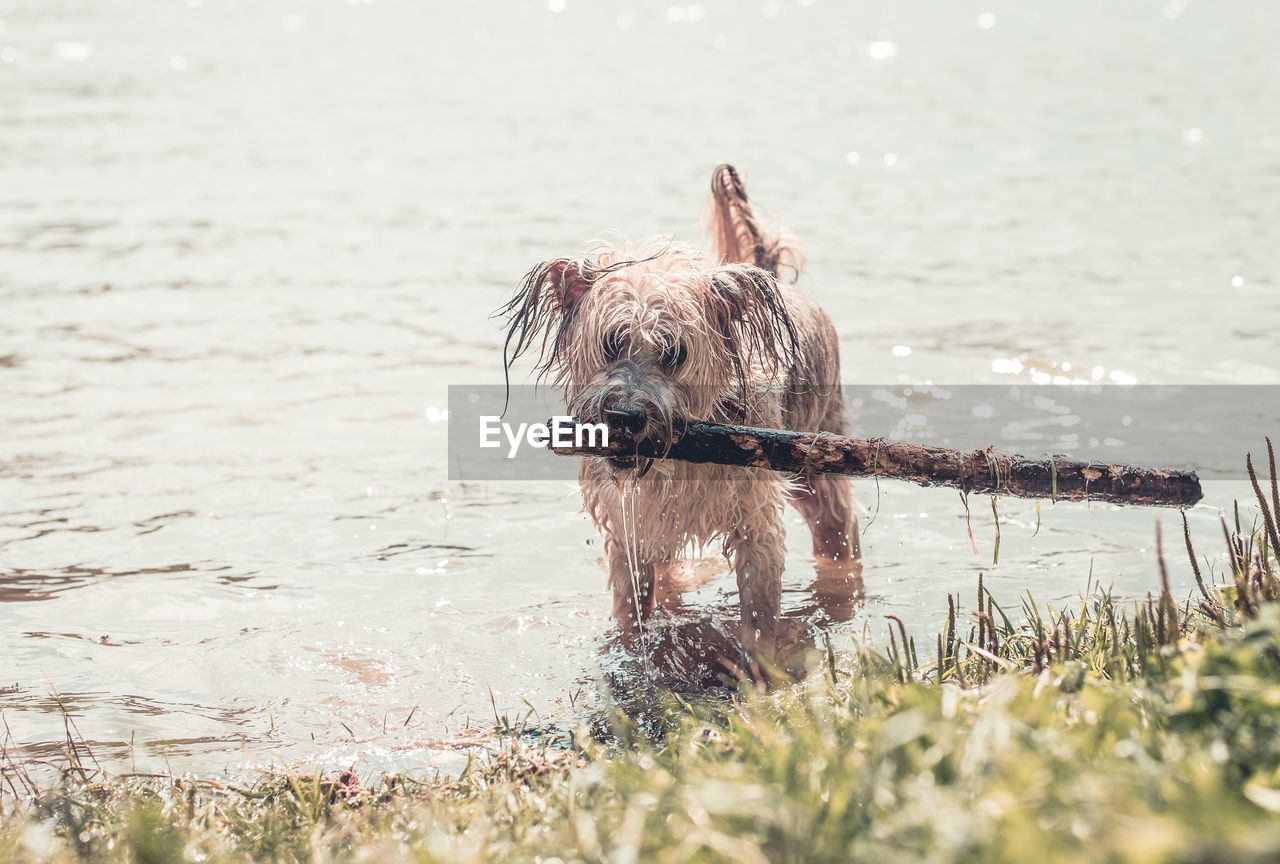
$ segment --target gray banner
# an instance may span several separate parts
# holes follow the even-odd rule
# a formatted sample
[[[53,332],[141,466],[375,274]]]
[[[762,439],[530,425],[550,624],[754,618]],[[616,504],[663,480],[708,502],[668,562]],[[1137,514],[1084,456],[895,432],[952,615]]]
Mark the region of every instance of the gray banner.
[[[1196,470],[1203,479],[1243,479],[1246,452],[1265,452],[1264,435],[1280,433],[1280,386],[1158,385],[1049,385],[856,385],[843,388],[852,435],[971,450],[994,446],[999,450],[1033,458],[1054,455],[1139,466]],[[504,386],[449,386],[449,479],[461,481],[576,480],[579,459],[556,455],[538,444],[546,438],[539,426],[555,415],[566,415],[563,396],[553,387],[525,386]]]

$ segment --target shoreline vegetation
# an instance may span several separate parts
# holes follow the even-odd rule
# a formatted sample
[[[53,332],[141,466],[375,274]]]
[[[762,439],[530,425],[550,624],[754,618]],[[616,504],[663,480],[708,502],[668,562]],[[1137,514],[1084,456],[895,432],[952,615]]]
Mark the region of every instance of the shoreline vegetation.
[[[195,777],[109,776],[96,767],[67,716],[66,764],[57,783],[40,785],[7,754],[0,758],[0,861],[40,861],[634,861],[1235,862],[1280,860],[1280,544],[1275,459],[1268,440],[1270,487],[1265,492],[1248,460],[1261,526],[1242,526],[1239,506],[1222,524],[1225,572],[1216,573],[1199,558],[1183,519],[1179,555],[1157,526],[1156,556],[1161,582],[1143,601],[1121,601],[1096,585],[1071,609],[1045,608],[1028,596],[1017,610],[1003,608],[979,581],[974,609],[949,596],[948,623],[932,645],[918,647],[892,615],[883,652],[860,646],[799,683],[765,692],[745,686],[727,696],[649,692],[592,708],[571,734],[497,717],[488,748],[455,778],[385,776],[363,782],[353,774],[268,773],[248,788]],[[1169,567],[1190,567],[1198,590],[1180,603],[1169,589]]]

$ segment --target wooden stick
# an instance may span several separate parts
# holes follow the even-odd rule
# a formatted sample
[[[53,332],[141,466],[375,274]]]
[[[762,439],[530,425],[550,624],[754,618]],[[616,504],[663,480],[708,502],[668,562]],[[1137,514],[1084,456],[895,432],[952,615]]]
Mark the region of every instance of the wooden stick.
[[[1195,472],[1087,462],[1059,456],[1038,460],[988,450],[962,451],[886,440],[694,422],[677,429],[669,450],[664,452],[648,439],[637,444],[620,429],[610,428],[609,447],[575,447],[551,448],[561,455],[664,458],[696,463],[714,463],[803,474],[836,474],[893,478],[926,486],[943,485],[969,492],[1028,498],[1076,501],[1096,500],[1135,505],[1188,507],[1203,498],[1199,480]]]

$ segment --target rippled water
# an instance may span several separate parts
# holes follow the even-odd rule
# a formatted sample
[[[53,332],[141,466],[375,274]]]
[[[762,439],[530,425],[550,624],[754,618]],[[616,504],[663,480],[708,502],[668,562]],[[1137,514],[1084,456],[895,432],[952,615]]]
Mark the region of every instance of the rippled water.
[[[1030,368],[1097,368],[1145,383],[1277,383],[1280,174],[1280,17],[1263,2],[785,2],[670,5],[558,2],[0,2],[0,694],[3,716],[26,757],[55,756],[64,734],[54,688],[103,761],[210,771],[277,760],[456,767],[444,742],[500,711],[559,716],[599,677],[609,621],[599,549],[570,484],[456,485],[445,481],[445,385],[500,381],[500,331],[487,317],[531,263],[576,248],[605,229],[695,237],[710,168],[728,160],[746,171],[753,194],[808,242],[808,286],[840,329],[846,381],[863,383],[1030,381]],[[863,481],[867,599],[849,623],[832,628],[839,642],[898,613],[919,633],[937,624],[948,591],[970,595],[979,569],[1000,598],[1071,599],[1093,575],[1134,593],[1154,585],[1153,511],[1060,505],[1045,511],[1038,536],[1030,502],[1002,502],[1000,564],[991,567],[994,527],[985,502],[973,509],[974,555],[955,493]],[[787,608],[811,605],[804,528],[792,513]],[[1211,552],[1218,510],[1239,488],[1215,484],[1191,521]],[[732,581],[721,573],[692,602],[729,603]]]

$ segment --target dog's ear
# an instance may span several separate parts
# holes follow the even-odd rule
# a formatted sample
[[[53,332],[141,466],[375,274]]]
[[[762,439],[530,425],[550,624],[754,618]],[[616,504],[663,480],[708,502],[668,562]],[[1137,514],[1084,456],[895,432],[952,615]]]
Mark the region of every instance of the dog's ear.
[[[549,286],[562,313],[571,309],[586,293],[591,288],[592,278],[586,265],[569,259],[558,259],[542,265],[540,278],[544,285]]]
[[[776,279],[761,268],[746,264],[728,264],[713,272],[711,282],[717,307],[713,311],[721,326],[727,344],[742,364],[739,373],[744,376],[755,358],[759,359],[767,370],[774,373],[794,365],[799,351],[799,336]]]
[[[538,370],[540,375],[545,374],[561,351],[568,325],[577,306],[590,289],[598,274],[590,264],[581,259],[560,258],[537,265],[526,274],[514,297],[494,314],[505,319],[507,332],[504,348],[504,372],[508,373],[515,360],[539,342]]]

